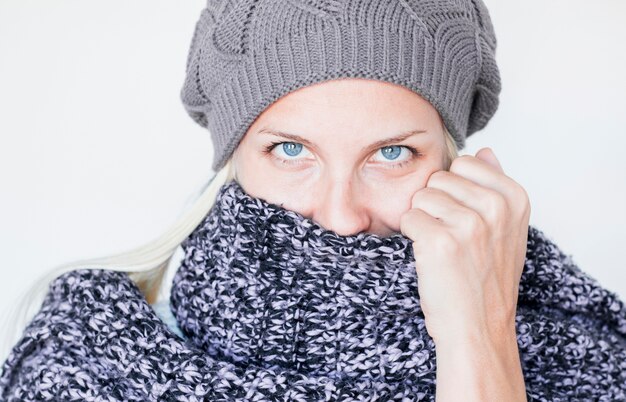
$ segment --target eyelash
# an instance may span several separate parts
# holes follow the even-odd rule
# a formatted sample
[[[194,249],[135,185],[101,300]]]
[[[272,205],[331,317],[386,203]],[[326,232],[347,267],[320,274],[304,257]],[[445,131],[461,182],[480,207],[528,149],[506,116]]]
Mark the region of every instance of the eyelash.
[[[276,142],[272,142],[264,147],[264,153],[268,155],[281,163],[291,165],[296,165],[303,162],[285,160],[276,156],[271,152],[275,147],[284,143],[295,143],[293,142],[280,141]],[[419,157],[423,156],[419,150],[410,146],[404,145],[398,145],[407,149],[412,153],[412,157],[407,160],[397,163],[384,164],[391,169],[401,168],[410,163]]]

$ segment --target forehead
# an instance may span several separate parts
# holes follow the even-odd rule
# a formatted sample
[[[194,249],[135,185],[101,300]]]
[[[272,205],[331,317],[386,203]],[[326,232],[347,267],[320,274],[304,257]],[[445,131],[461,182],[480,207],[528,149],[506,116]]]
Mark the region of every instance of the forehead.
[[[249,130],[256,132],[264,128],[269,128],[310,137],[339,136],[357,141],[369,141],[372,137],[376,139],[398,134],[403,131],[417,129],[436,130],[440,128],[441,120],[438,112],[431,104],[418,94],[403,86],[383,81],[357,78],[344,78],[324,81],[295,90],[278,99],[259,115]]]
[[[435,109],[430,103],[417,93],[401,85],[381,80],[358,78],[338,78],[319,82],[291,91],[275,101],[268,109],[294,108],[302,104],[319,107],[323,106],[352,108],[365,107],[380,108],[389,104],[396,106],[409,106]]]

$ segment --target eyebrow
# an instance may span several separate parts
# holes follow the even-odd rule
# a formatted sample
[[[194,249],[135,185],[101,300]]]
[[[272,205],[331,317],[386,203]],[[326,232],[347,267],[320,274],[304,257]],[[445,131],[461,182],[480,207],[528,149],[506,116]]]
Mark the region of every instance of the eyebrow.
[[[392,144],[400,142],[414,135],[428,132],[425,130],[409,130],[398,135],[377,141],[368,146],[363,147],[361,151],[380,148]],[[301,143],[315,149],[315,145],[308,140],[300,136],[293,134],[267,128],[259,131],[258,134],[264,134],[275,135]]]

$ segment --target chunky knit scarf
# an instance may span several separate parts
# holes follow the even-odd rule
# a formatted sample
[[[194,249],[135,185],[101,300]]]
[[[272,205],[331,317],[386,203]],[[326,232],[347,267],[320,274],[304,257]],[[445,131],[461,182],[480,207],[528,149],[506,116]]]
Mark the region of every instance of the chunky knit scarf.
[[[182,244],[185,254],[172,283],[171,306],[185,339],[175,334],[158,316],[126,273],[87,268],[66,273],[54,280],[42,306],[6,359],[0,379],[1,401],[434,401],[436,389],[435,347],[424,326],[410,239],[398,234],[386,238],[366,233],[343,237],[296,213],[247,195],[234,180],[221,186],[216,202],[203,221]],[[626,308],[623,302],[582,270],[537,228],[529,227],[526,261],[519,288],[519,302],[516,320],[517,337],[529,401],[626,401]]]

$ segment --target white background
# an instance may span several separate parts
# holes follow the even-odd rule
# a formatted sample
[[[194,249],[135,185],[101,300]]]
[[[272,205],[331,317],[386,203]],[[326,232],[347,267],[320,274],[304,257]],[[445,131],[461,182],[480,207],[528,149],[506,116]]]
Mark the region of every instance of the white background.
[[[191,121],[179,100],[188,48],[204,0],[170,1],[159,0],[107,1],[73,0],[0,0],[0,223],[0,241],[3,277],[0,281],[0,306],[11,309],[14,297],[38,274],[64,262],[113,254],[139,246],[157,237],[173,222],[194,193],[211,177],[212,148],[209,133]],[[525,187],[531,197],[531,222],[549,236],[587,272],[626,300],[626,265],[624,257],[626,234],[626,160],[622,154],[626,143],[626,3],[618,0],[525,0],[487,0],[498,40],[497,58],[503,83],[500,107],[486,128],[470,137],[462,154],[475,154],[483,145],[493,148],[507,174]]]

